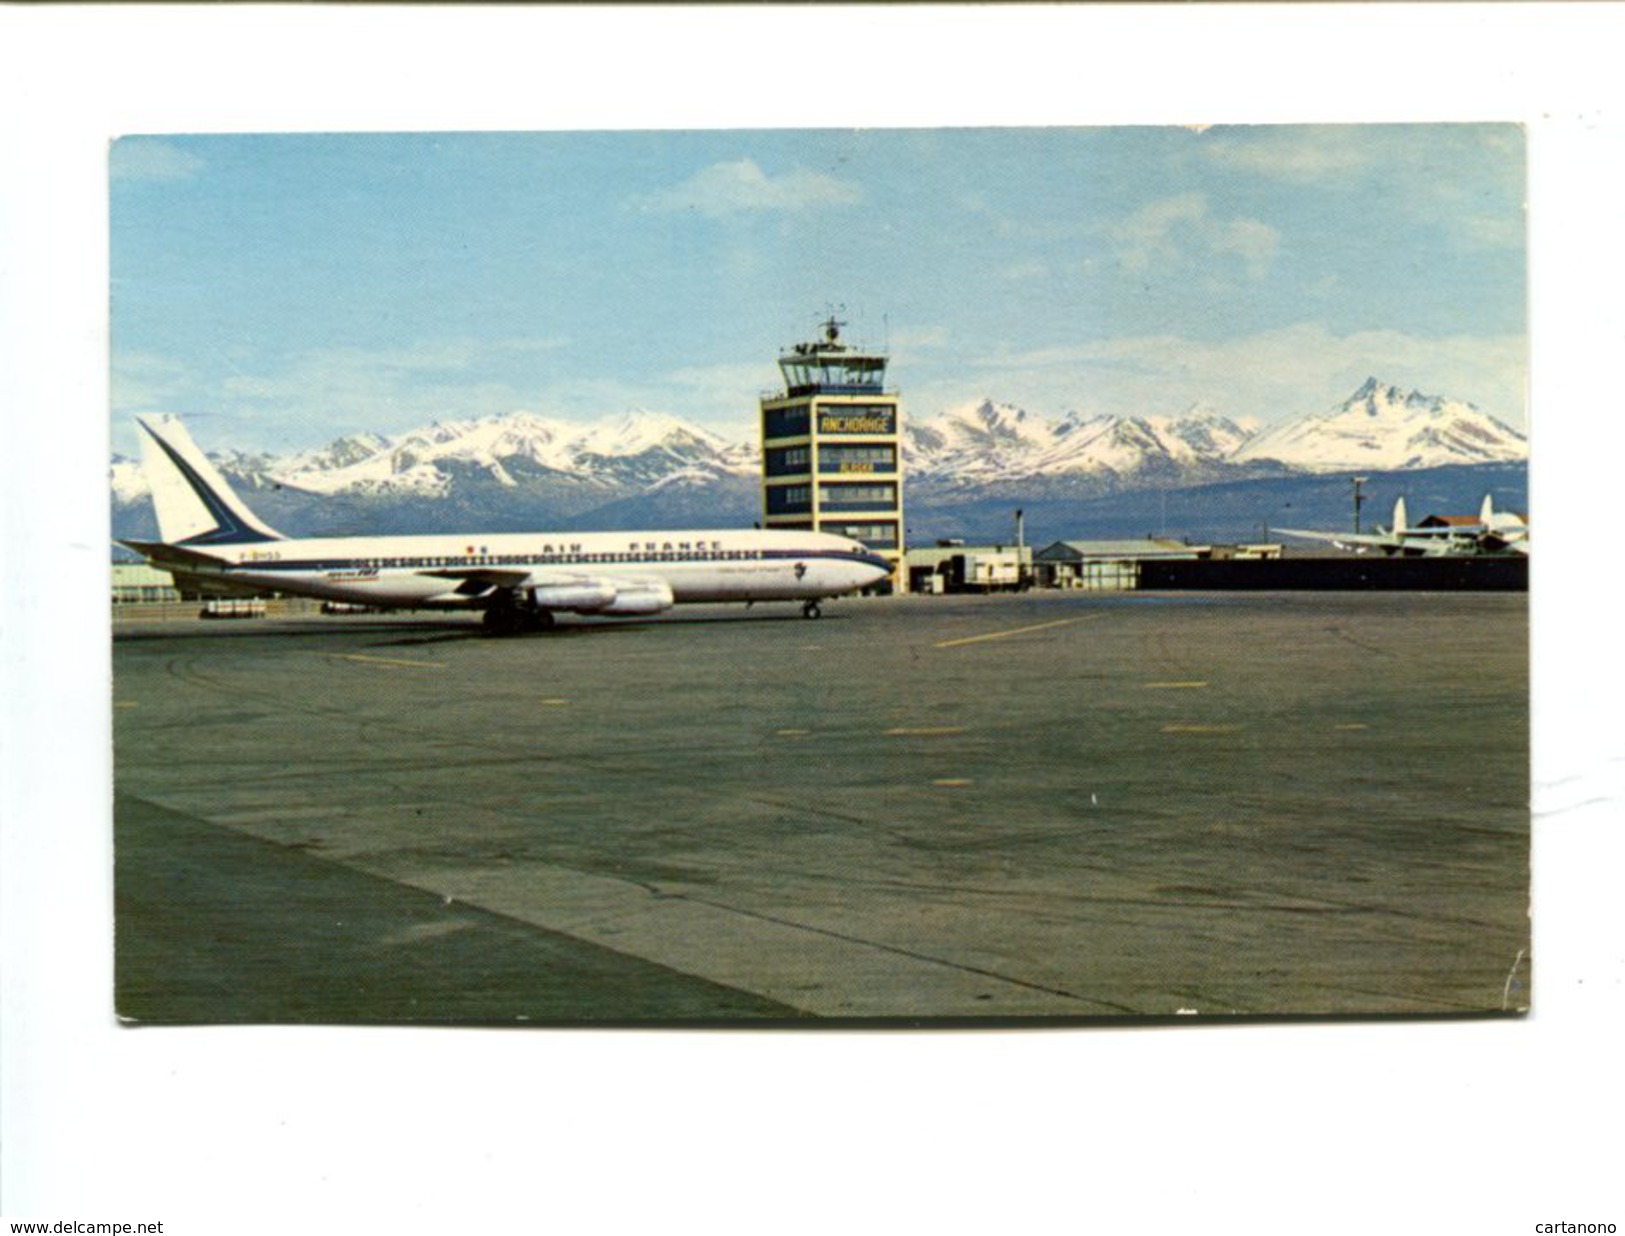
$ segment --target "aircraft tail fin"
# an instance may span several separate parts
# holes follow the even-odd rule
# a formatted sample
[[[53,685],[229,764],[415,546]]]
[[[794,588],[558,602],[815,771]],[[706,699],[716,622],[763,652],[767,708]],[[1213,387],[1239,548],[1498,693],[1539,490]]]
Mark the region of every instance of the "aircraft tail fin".
[[[1494,527],[1495,515],[1493,505],[1493,495],[1487,493],[1484,498],[1479,513],[1479,522],[1486,529]]]
[[[1406,505],[1402,495],[1396,499],[1393,515],[1393,521],[1391,531],[1394,535],[1402,535],[1408,528]]]
[[[249,543],[286,539],[254,516],[237,497],[190,436],[178,418],[168,415],[138,416],[137,420],[142,430],[143,470],[150,485],[162,540],[171,545],[208,545]]]

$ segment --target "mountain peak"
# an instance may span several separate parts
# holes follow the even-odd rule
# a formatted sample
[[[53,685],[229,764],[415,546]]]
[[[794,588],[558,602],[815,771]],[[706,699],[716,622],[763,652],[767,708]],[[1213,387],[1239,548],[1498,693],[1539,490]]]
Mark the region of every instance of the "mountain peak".
[[[1237,462],[1272,461],[1313,471],[1426,468],[1451,464],[1492,462],[1527,458],[1526,436],[1465,402],[1383,384],[1371,376],[1343,403],[1323,413],[1309,415],[1275,425],[1252,438],[1234,457]]]

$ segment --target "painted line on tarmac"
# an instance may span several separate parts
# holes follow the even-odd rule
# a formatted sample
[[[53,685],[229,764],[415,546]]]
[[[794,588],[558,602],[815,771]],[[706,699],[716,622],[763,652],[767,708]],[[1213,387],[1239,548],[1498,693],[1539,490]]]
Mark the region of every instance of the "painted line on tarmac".
[[[894,727],[884,731],[884,736],[928,737],[958,735],[966,732],[965,727],[953,726],[940,726],[938,727]]]
[[[364,663],[398,667],[431,668],[445,668],[444,663],[436,663],[394,658],[377,657],[358,654],[332,654],[337,659],[341,659]]]
[[[1208,681],[1160,681],[1143,684],[1146,689],[1203,689],[1209,686]]]
[[[938,649],[957,647],[980,642],[1001,639],[1062,626],[1086,620],[1082,617],[1074,617],[1023,627],[998,631],[935,643],[934,647]],[[1090,615],[1087,617],[1098,617],[1098,615]]]
[[[1161,732],[1167,734],[1228,734],[1237,732],[1241,729],[1241,725],[1231,724],[1176,724],[1163,725]]]

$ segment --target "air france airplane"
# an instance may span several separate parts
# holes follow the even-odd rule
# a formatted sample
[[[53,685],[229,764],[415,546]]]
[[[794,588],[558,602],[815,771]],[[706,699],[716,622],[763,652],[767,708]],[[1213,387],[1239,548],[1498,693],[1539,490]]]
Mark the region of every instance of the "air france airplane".
[[[481,609],[487,629],[499,635],[549,628],[558,612],[615,616],[647,616],[686,602],[802,601],[804,617],[820,617],[820,601],[875,585],[890,573],[889,563],[858,541],[829,534],[789,530],[511,533],[289,539],[257,519],[232,491],[175,416],[141,417],[143,468],[152,491],[161,541],[121,541],[153,565],[222,591],[270,591],[380,608]]]

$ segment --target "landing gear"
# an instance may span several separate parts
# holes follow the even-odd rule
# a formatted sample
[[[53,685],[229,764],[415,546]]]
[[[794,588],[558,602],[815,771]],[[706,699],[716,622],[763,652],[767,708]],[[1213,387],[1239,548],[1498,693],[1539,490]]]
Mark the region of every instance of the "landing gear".
[[[523,633],[550,630],[556,623],[551,611],[524,606],[493,604],[484,611],[483,624],[487,633],[494,636],[511,636]]]
[[[487,634],[495,636],[509,636],[517,634],[523,629],[523,614],[517,607],[509,605],[491,605],[484,611],[483,625]]]
[[[802,608],[802,616],[807,619],[816,619],[820,618],[822,614],[821,607],[817,599],[806,601]]]

